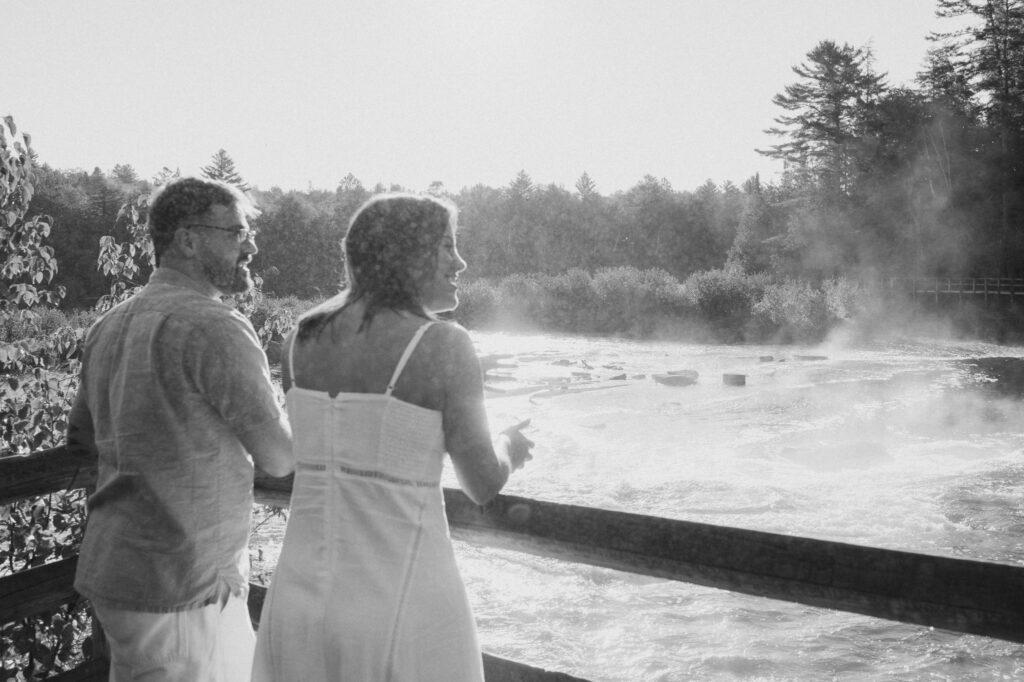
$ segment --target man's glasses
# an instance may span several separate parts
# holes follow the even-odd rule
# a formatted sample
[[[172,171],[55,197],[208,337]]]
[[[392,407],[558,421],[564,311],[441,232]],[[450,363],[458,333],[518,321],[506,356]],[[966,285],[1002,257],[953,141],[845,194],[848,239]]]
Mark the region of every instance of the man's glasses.
[[[202,228],[213,229],[221,231],[233,233],[240,244],[255,238],[255,231],[250,228],[238,227],[225,227],[202,224],[188,224],[186,228]]]

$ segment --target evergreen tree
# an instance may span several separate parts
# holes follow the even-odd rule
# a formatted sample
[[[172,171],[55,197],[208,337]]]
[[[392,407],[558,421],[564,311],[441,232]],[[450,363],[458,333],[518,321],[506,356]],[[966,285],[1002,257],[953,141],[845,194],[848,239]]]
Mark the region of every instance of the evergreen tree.
[[[938,0],[937,17],[975,20],[959,30],[933,35],[933,39],[940,41],[949,61],[977,95],[977,101],[985,120],[993,135],[988,162],[996,171],[994,188],[998,196],[997,205],[992,207],[1000,216],[1000,250],[1003,256],[1003,274],[1009,276],[1020,273],[1024,256],[1024,173],[1024,35],[1024,0]]]
[[[532,180],[525,170],[520,170],[508,187],[508,194],[511,199],[520,199],[528,197],[535,189]]]
[[[582,199],[586,199],[596,193],[596,184],[585,170],[575,184],[575,187],[579,195]]]
[[[118,181],[124,184],[131,184],[137,182],[139,178],[133,166],[129,164],[116,164],[110,174]]]
[[[773,97],[773,103],[789,112],[774,120],[785,128],[768,128],[767,133],[783,137],[786,141],[759,153],[785,161],[790,172],[802,174],[830,198],[835,198],[852,191],[855,180],[857,146],[870,108],[884,91],[884,75],[876,75],[871,68],[872,53],[866,48],[854,48],[846,44],[840,46],[831,41],[823,41],[807,54],[807,62],[792,68],[801,80],[785,87],[785,92]]]
[[[248,192],[250,188],[236,171],[233,160],[224,149],[220,149],[213,155],[211,164],[202,168],[202,173],[204,177],[213,180],[219,180],[234,185],[244,192]]]
[[[335,192],[335,205],[333,218],[334,222],[343,236],[347,230],[349,221],[362,204],[373,195],[387,190],[380,183],[371,191],[366,189],[360,180],[353,173],[349,173],[340,180]]]

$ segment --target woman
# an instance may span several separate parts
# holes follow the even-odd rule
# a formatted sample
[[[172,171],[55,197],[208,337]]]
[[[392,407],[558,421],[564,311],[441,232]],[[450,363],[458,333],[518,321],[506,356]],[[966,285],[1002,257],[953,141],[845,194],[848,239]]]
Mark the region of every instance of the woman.
[[[455,207],[431,197],[391,193],[370,199],[353,217],[344,244],[350,289],[305,314],[287,343],[282,375],[294,437],[296,472],[287,532],[259,627],[253,682],[299,682],[303,680],[435,680],[447,682],[483,680],[481,656],[471,611],[451,546],[439,480],[447,451],[464,492],[476,503],[485,504],[499,492],[510,474],[530,458],[530,442],[513,426],[492,442],[485,411],[480,366],[468,333],[456,324],[438,321],[433,314],[457,307],[457,277],[466,265],[455,249]]]

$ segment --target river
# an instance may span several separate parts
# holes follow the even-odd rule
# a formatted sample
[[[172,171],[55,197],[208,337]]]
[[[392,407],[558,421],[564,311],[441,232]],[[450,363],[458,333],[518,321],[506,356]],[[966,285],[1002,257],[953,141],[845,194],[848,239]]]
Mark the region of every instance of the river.
[[[503,492],[545,500],[917,552],[1024,564],[1024,403],[994,392],[968,358],[1024,356],[1024,349],[972,342],[902,341],[857,345],[837,343],[818,347],[694,345],[542,335],[473,333],[481,354],[503,356],[489,371],[488,407],[494,428],[530,416],[528,436],[537,442],[533,461],[514,475]],[[456,549],[478,622],[482,647],[490,653],[593,680],[1024,680],[1024,646],[520,554],[456,543]],[[697,371],[695,384],[664,386],[652,376],[680,370]],[[743,386],[726,384],[724,374],[744,375]],[[458,485],[448,467],[444,485]]]

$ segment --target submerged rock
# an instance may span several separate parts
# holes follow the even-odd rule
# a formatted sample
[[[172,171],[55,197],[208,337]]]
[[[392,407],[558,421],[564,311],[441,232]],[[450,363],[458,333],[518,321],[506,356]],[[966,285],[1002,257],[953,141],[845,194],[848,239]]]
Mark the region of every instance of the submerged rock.
[[[695,384],[699,376],[698,372],[691,370],[675,370],[669,371],[663,374],[653,374],[652,377],[657,383],[672,386],[685,386]]]
[[[746,375],[742,374],[726,373],[723,376],[723,381],[726,385],[737,386],[745,386],[746,380]]]

